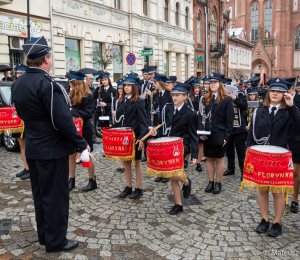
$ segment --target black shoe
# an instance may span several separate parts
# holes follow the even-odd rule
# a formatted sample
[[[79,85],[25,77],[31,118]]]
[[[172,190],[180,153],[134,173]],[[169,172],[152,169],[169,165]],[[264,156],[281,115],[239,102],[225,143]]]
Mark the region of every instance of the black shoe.
[[[184,168],[187,168],[188,166],[188,161],[186,160],[184,160]]]
[[[236,171],[232,170],[229,169],[225,171],[223,175],[224,176],[234,175],[236,173],[234,172]]]
[[[119,172],[124,173],[125,172],[125,168],[121,168],[121,171]]]
[[[205,190],[205,192],[208,192],[209,193],[213,191],[214,187],[214,181],[209,181],[209,183]]]
[[[27,171],[25,167],[24,170],[23,170],[15,175],[17,176],[15,177],[20,177],[25,174],[28,170]]]
[[[170,181],[170,178],[163,178],[161,182],[164,183],[166,183]]]
[[[169,212],[170,215],[175,215],[180,212],[183,211],[183,206],[181,205],[176,204]]]
[[[68,241],[67,245],[62,248],[61,251],[66,251],[76,248],[79,244],[79,242],[77,241],[68,240]]]
[[[69,181],[69,191],[71,191],[74,187],[75,189],[75,178],[70,178]]]
[[[215,185],[214,190],[212,192],[213,194],[217,194],[221,192],[221,185],[222,187],[221,183],[216,182]]]
[[[202,167],[200,163],[197,163],[196,169],[199,173],[200,172],[202,171]]]
[[[290,210],[292,213],[298,213],[298,202],[296,202],[292,201],[291,205]]]
[[[155,180],[155,182],[161,182],[163,178],[159,177],[156,177]]]
[[[201,162],[206,162],[207,159],[205,158],[206,159],[201,159]]]
[[[278,223],[273,223],[273,224],[268,232],[268,235],[273,237],[277,237],[282,234],[282,225],[281,225]]]
[[[91,190],[97,189],[96,177],[95,175],[95,180],[94,180],[91,178],[89,178],[89,182],[87,186],[82,189],[82,191],[88,192],[89,191],[93,191]]]
[[[132,194],[132,188],[131,188],[127,186],[126,187],[123,192],[120,193],[119,197],[124,198]]]
[[[142,189],[136,188],[135,188],[134,192],[131,194],[129,198],[132,199],[139,199],[142,195],[143,197],[143,193]]]
[[[183,185],[182,189],[183,193],[183,197],[187,199],[191,194],[191,181],[190,179],[186,179],[190,182],[186,185]]]
[[[116,171],[121,172],[122,168],[120,167],[116,169]]]
[[[29,170],[19,178],[23,179],[22,180],[30,179],[30,174]]]
[[[76,164],[81,164],[82,163],[81,159],[78,163],[77,161]]]
[[[262,222],[257,226],[256,231],[256,232],[260,233],[264,233],[267,232],[268,228],[269,230],[269,221],[267,222],[264,218],[260,221]]]
[[[146,156],[142,158],[141,161],[142,162],[147,162],[147,157]]]

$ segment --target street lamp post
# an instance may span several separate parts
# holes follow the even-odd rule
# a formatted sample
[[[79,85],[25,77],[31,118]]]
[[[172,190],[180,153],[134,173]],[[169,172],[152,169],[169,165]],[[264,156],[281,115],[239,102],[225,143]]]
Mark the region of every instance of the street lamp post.
[[[29,42],[31,38],[30,35],[30,13],[29,4],[29,0],[27,0],[27,34],[28,42]]]

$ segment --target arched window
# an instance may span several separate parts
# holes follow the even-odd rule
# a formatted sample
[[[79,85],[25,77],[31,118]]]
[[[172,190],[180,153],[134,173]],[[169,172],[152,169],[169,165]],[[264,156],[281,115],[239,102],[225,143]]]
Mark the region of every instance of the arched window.
[[[186,29],[189,29],[189,9],[190,8],[186,7],[185,21],[185,25]]]
[[[168,20],[169,17],[168,16],[168,8],[169,10],[168,6],[169,6],[168,0],[165,0],[164,14],[165,22],[168,22],[169,18]]]
[[[258,18],[259,10],[259,6],[257,2],[254,2],[251,7],[251,40],[257,40],[258,38]]]
[[[295,50],[300,50],[300,25],[299,25],[296,30],[295,35]]]
[[[213,44],[217,43],[217,14],[215,9],[213,9],[211,17],[210,25],[211,39],[211,44]]]
[[[271,0],[267,0],[267,2],[265,4],[265,37],[266,39],[270,39],[271,38],[272,28],[272,2]]]
[[[146,17],[148,14],[148,8],[147,3],[148,5],[147,0],[143,0],[143,13]]]
[[[199,11],[197,19],[197,42],[202,42],[202,33],[201,18],[201,12]]]
[[[118,9],[120,9],[120,0],[114,0],[114,7]]]
[[[179,21],[180,7],[178,1],[176,4],[175,20],[175,23],[178,27],[179,25]]]

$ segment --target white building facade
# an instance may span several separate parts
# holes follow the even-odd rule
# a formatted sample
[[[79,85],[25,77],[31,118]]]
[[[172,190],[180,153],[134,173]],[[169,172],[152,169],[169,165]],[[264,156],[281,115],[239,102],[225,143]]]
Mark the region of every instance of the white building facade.
[[[52,0],[54,55],[54,72],[56,76],[64,76],[68,71],[87,67],[97,69],[104,69],[93,63],[91,55],[94,49],[100,49],[104,52],[108,46],[113,46],[114,54],[113,62],[105,70],[111,73],[113,82],[117,80],[127,73],[126,55],[133,53],[136,57],[136,71],[141,75],[141,69],[147,65],[157,65],[159,73],[163,73],[168,76],[176,75],[179,81],[183,81],[193,74],[194,61],[192,0],[80,0]],[[148,50],[151,56],[142,56],[142,50]]]

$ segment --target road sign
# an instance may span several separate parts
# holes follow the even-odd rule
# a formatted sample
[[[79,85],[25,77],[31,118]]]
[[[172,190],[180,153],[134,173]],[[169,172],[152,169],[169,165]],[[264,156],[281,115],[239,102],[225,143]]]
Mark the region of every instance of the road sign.
[[[153,56],[153,49],[148,49],[150,50],[142,50],[141,53],[142,56]]]
[[[195,57],[195,60],[196,62],[203,61],[203,60],[202,56],[198,57]]]
[[[127,73],[128,71],[131,72],[136,71],[136,65],[127,65],[126,68]]]
[[[129,65],[133,65],[135,63],[136,59],[135,55],[133,53],[129,53],[126,58],[126,60],[128,64]]]

